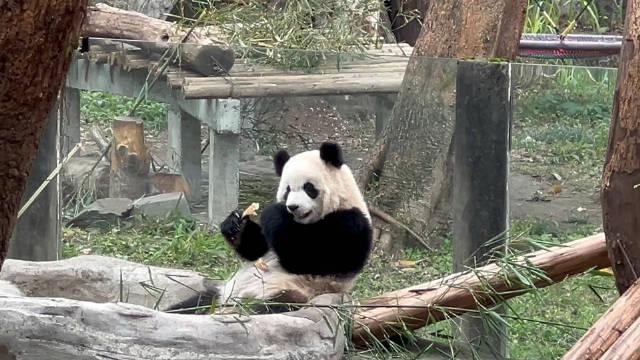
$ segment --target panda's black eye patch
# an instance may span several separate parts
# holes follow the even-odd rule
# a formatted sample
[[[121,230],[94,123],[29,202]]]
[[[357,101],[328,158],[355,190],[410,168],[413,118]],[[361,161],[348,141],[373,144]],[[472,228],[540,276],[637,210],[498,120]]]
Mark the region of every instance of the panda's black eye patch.
[[[290,186],[287,186],[284,196],[283,196],[285,201],[286,201],[290,192]]]
[[[310,198],[315,199],[318,195],[319,193],[315,186],[309,182],[306,182],[303,187],[303,188],[305,192]]]

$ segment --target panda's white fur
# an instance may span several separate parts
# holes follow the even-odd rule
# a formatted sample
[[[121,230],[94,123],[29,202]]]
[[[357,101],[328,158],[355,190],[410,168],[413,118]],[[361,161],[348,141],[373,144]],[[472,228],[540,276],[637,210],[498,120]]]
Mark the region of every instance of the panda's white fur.
[[[363,196],[360,191],[350,168],[343,162],[341,149],[337,144],[324,143],[319,150],[306,151],[289,157],[288,153],[281,151],[273,158],[276,172],[280,177],[275,203],[263,210],[260,226],[248,218],[241,218],[238,211],[233,212],[221,225],[221,230],[226,239],[247,262],[236,274],[213,292],[218,301],[227,305],[237,303],[237,299],[251,299],[274,300],[289,302],[307,302],[319,295],[329,293],[349,293],[369,254],[371,238],[371,219]],[[259,257],[267,266],[266,272],[255,266],[254,261]],[[192,299],[172,309],[197,306]],[[313,198],[304,188],[307,183],[312,184],[315,190]],[[287,241],[287,245],[278,252],[278,241]],[[269,235],[275,232],[284,231],[282,235]],[[292,247],[300,249],[288,253]],[[277,236],[284,236],[285,240],[280,240]],[[304,246],[308,242],[309,252]],[[269,248],[262,248],[269,242]]]

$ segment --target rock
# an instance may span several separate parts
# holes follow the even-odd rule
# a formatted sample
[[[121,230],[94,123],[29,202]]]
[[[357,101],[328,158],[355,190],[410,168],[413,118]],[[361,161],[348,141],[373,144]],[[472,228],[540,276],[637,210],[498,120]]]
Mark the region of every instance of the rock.
[[[177,192],[169,193],[155,195],[141,198],[133,202],[133,214],[136,215],[140,214],[146,217],[157,218],[165,218],[173,214],[189,218],[191,215],[189,204],[184,194]]]
[[[133,208],[133,201],[125,198],[105,198],[97,200],[86,208],[74,218],[67,223],[68,226],[74,226],[82,228],[95,227],[106,227],[114,225],[120,220],[129,217]]]

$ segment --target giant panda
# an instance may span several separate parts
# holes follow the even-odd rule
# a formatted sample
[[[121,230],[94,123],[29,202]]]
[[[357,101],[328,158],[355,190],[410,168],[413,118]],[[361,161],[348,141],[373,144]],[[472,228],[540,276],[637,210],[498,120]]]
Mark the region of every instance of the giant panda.
[[[287,303],[305,303],[319,295],[329,293],[347,293],[351,291],[355,281],[368,261],[372,245],[372,227],[370,214],[350,168],[345,164],[341,147],[337,143],[324,142],[318,149],[302,152],[292,156],[285,150],[280,150],[273,156],[273,164],[279,180],[275,202],[266,206],[260,214],[259,223],[236,210],[230,213],[220,226],[220,230],[226,241],[247,264],[233,277],[207,294],[196,294],[193,298],[169,308],[175,312],[190,312],[179,310],[209,304],[213,299],[223,305],[235,304],[244,299],[253,299]],[[265,266],[254,266],[259,261]]]

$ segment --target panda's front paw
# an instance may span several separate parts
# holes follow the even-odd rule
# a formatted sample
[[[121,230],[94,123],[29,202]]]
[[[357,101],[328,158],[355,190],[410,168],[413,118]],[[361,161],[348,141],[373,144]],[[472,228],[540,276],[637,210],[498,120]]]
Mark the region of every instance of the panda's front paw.
[[[229,241],[235,244],[236,236],[240,232],[241,228],[242,217],[239,211],[235,210],[229,214],[225,220],[221,223],[220,228],[222,234],[228,242]]]

